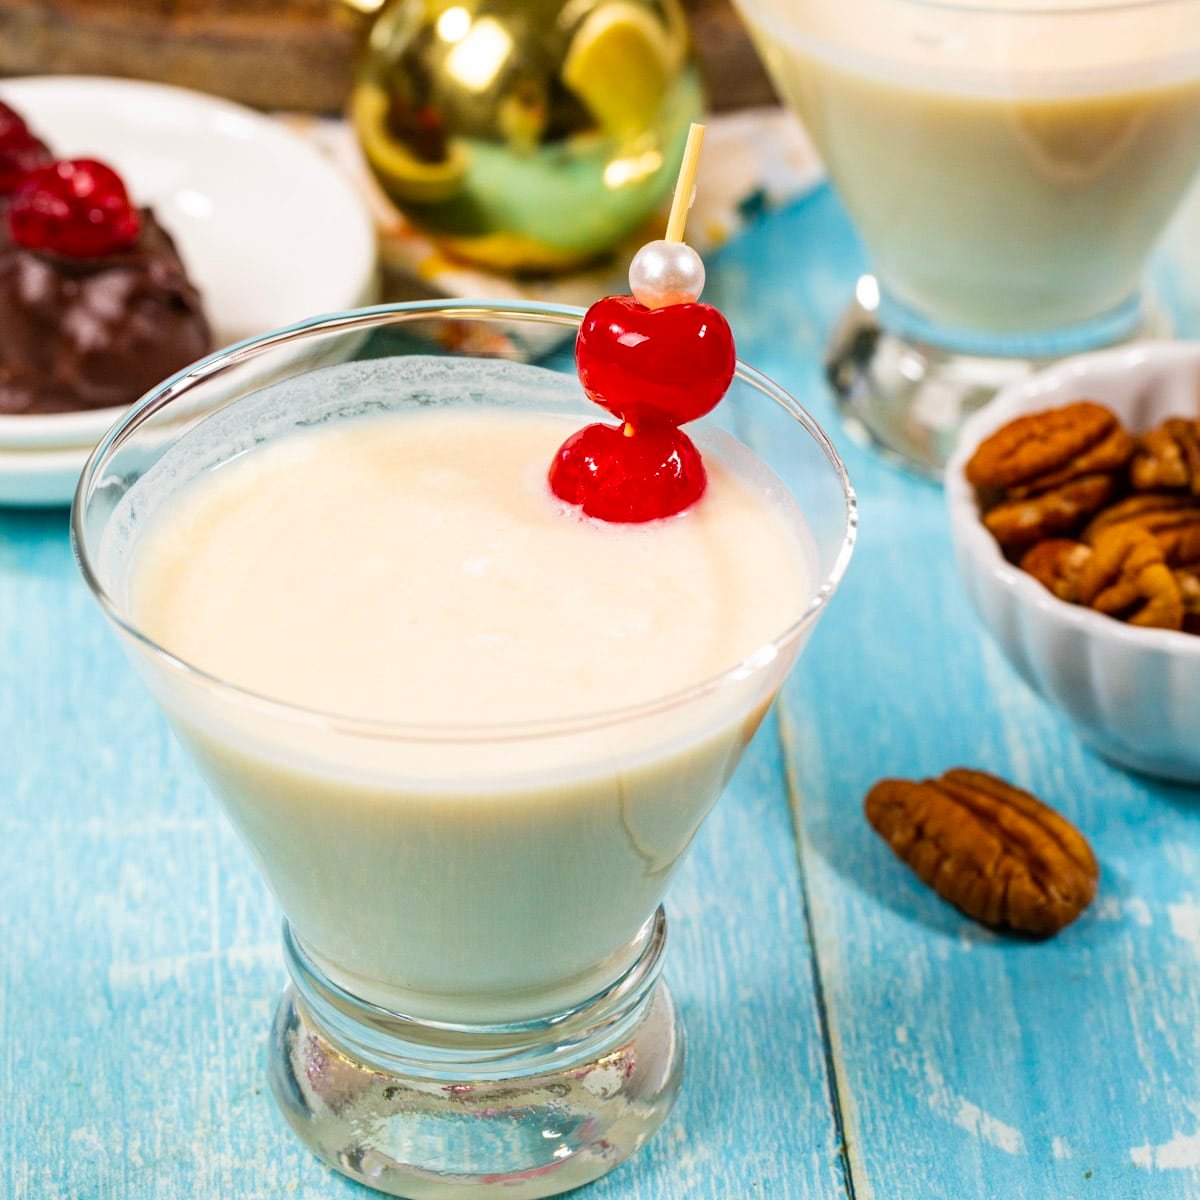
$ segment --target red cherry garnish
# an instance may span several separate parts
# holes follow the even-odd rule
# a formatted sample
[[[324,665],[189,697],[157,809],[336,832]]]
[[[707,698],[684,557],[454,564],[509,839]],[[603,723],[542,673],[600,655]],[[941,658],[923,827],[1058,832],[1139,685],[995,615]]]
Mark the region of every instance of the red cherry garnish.
[[[109,166],[94,160],[62,160],[30,172],[16,192],[8,216],[13,241],[29,249],[42,250],[73,257],[96,257],[128,248],[138,237],[141,225],[140,213],[131,203],[123,181]]]
[[[19,145],[0,145],[0,196],[7,196],[13,194],[25,180],[32,171],[51,161],[52,156],[46,146],[34,137]]]
[[[630,296],[609,296],[593,304],[583,319],[576,343],[576,361],[581,383],[591,399],[639,430],[646,426],[678,426],[698,418],[714,408],[731,385],[736,360],[733,336],[723,315],[709,304],[687,303],[649,310]]]
[[[699,500],[706,488],[707,476],[699,451],[683,431],[667,426],[645,427],[630,434],[625,427],[594,424],[577,431],[560,447],[550,467],[549,480],[553,492],[567,503],[581,506],[584,514],[610,522],[638,523],[672,516]]]
[[[11,140],[18,137],[27,138],[32,136],[25,121],[18,112],[6,103],[0,101],[0,145],[6,144]]]
[[[0,101],[0,196],[12,194],[31,170],[50,161],[52,157],[48,149],[28,128],[22,117],[9,106]]]

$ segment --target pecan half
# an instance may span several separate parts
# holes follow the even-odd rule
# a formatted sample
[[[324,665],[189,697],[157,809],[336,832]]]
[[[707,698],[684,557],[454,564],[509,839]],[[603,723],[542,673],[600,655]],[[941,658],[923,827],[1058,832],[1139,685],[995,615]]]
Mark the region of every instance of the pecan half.
[[[1193,568],[1176,570],[1175,577],[1179,585],[1184,612],[1183,627],[1184,631],[1193,634],[1200,633],[1200,564],[1196,564]]]
[[[1027,792],[983,772],[959,768],[920,782],[887,778],[875,784],[867,794],[864,806],[868,820],[900,859],[943,898],[980,923],[1044,937],[1052,935],[1076,919],[1094,897],[1100,870],[1087,841],[1070,822]]]
[[[1098,513],[1083,531],[1082,539],[1092,544],[1103,530],[1122,524],[1134,524],[1152,533],[1200,521],[1200,501],[1190,496],[1164,493],[1144,493],[1127,497]]]
[[[1196,570],[1180,570],[1173,572],[1180,589],[1181,599],[1186,620],[1187,618],[1200,616],[1200,573]]]
[[[1186,566],[1200,559],[1200,517],[1197,520],[1157,529],[1151,531],[1170,566]]]
[[[1173,417],[1140,438],[1131,466],[1131,482],[1137,490],[1152,490],[1164,488],[1188,489],[1193,495],[1200,495],[1200,421]]]
[[[1024,554],[1019,564],[1022,569],[1031,575],[1058,598],[1071,603],[1079,603],[1079,580],[1081,571],[1093,552],[1090,546],[1070,539],[1054,538],[1040,542]]]
[[[1008,488],[1005,493],[1008,498],[1019,499],[1053,488],[1085,475],[1118,471],[1129,461],[1135,450],[1135,440],[1118,424],[1100,441],[1055,471],[1034,478],[1026,483]]]
[[[1040,477],[1050,477],[1089,452],[1097,449],[1120,427],[1117,418],[1109,409],[1089,401],[1081,401],[1058,408],[1017,418],[993,433],[978,446],[965,468],[966,479],[978,488],[1004,488],[1029,484]],[[1101,456],[1111,457],[1111,449]]]
[[[1178,581],[1166,561],[1162,548],[1154,536],[1138,526],[1125,524],[1102,531],[1093,543],[1093,554],[1083,566],[1079,579],[1079,601],[1107,615],[1119,617],[1134,625],[1179,630],[1183,625],[1183,602]]]
[[[1112,475],[1096,474],[1075,479],[1059,487],[1024,499],[1004,500],[986,512],[983,518],[985,525],[1004,549],[1009,552],[1020,552],[1042,540],[1071,532],[1085,519],[1100,509],[1114,493],[1116,485]]]

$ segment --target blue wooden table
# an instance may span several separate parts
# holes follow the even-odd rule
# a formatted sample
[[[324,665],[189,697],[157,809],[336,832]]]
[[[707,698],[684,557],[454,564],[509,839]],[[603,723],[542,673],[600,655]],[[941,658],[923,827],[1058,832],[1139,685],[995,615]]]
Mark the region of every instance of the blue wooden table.
[[[1200,793],[1123,775],[1082,749],[1058,717],[1025,689],[980,632],[954,574],[940,492],[889,467],[842,436],[820,376],[820,349],[862,260],[837,203],[823,190],[759,221],[713,262],[708,296],[730,314],[743,356],[795,391],[835,436],[860,492],[863,537],[848,579],[669,896],[673,936],[668,969],[690,1033],[688,1080],[674,1117],[645,1152],[588,1192],[593,1200],[816,1200],[1193,1200],[1200,1195]],[[266,1025],[282,981],[278,913],[248,859],[108,634],[71,561],[64,513],[0,513],[0,1190],[2,1200],[309,1200],[371,1194],[321,1167],[289,1134],[263,1086]],[[1100,897],[1079,923],[1045,945],[998,938],[968,922],[917,883],[865,825],[860,799],[878,776],[936,773],[959,763],[1000,772],[1058,804],[1090,837],[1103,867]],[[1180,263],[1200,229],[1198,198],[1158,263],[1159,286],[1183,329],[1200,330],[1200,270]]]

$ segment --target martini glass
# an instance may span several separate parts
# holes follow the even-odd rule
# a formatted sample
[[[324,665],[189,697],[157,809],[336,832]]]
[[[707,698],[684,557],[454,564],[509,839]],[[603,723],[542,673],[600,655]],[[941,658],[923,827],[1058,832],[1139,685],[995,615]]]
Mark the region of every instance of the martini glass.
[[[581,314],[552,307],[424,303],[390,306],[316,319],[214,355],[148,395],[111,430],[90,458],[77,493],[71,529],[82,572],[123,645],[256,860],[284,912],[284,956],[290,978],[271,1032],[268,1071],[275,1100],[301,1139],[335,1169],[387,1193],[416,1198],[495,1194],[522,1200],[566,1191],[608,1172],[646,1141],[670,1111],[683,1070],[683,1030],[661,973],[667,928],[660,901],[677,866],[842,577],[852,550],[857,516],[852,489],[834,447],[795,400],[750,368],[740,365],[731,395],[699,429],[700,442],[751,427],[761,464],[792,481],[794,500],[775,493],[811,557],[812,591],[786,626],[746,660],[679,693],[608,711],[521,724],[399,725],[316,711],[254,694],[180,659],[147,636],[130,613],[130,571],[145,524],[188,482],[254,447],[302,428],[413,408],[530,408],[595,417],[565,354],[559,370],[516,363],[524,344],[572,335]]]
[[[827,371],[849,426],[916,470],[939,475],[964,419],[1005,385],[1051,359],[1161,331],[1164,325],[1141,287],[1147,258],[1200,165],[1200,0],[750,0],[736,0],[779,90],[801,116],[864,243],[870,267],[828,348]]]

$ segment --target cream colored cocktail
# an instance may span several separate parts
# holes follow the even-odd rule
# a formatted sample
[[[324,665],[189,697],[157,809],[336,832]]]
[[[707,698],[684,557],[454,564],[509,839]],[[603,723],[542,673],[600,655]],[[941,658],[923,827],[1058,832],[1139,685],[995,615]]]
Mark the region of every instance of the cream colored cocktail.
[[[849,413],[880,441],[906,458],[935,470],[953,444],[959,415],[983,402],[1029,361],[1071,353],[1134,335],[1147,318],[1139,291],[1148,256],[1200,165],[1200,0],[852,0],[737,0],[783,98],[800,114],[863,241],[878,287],[869,281],[830,349],[830,376]]]
[[[546,465],[578,419],[552,415],[448,411],[363,419],[288,436],[182,488],[137,540],[130,586],[131,615],[145,633],[178,658],[250,692],[345,718],[401,725],[479,727],[577,717],[657,701],[722,674],[771,644],[810,601],[815,578],[793,500],[731,438],[713,440],[707,494],[677,519],[617,526],[580,517],[554,498],[545,482]],[[467,748],[388,745],[372,753],[312,734],[282,737],[272,723],[246,714],[232,727],[198,698],[164,697],[170,714],[221,794],[300,936],[328,974],[361,998],[416,1016],[480,1021],[541,1016],[585,999],[620,971],[627,947],[653,907],[770,698],[760,692],[683,714],[672,711],[616,731],[529,747],[509,740]]]
[[[644,1144],[669,1113],[683,1075],[684,1035],[662,972],[667,884],[844,572],[855,537],[854,496],[833,446],[790,396],[737,362],[721,314],[700,305],[650,313],[618,296],[592,309],[592,324],[569,311],[478,304],[402,305],[315,320],[229,351],[162,388],[112,430],[83,473],[72,528],[83,573],[139,670],[248,845],[285,912],[283,954],[290,981],[275,1012],[267,1061],[273,1097],[300,1138],[334,1168],[378,1190],[418,1200],[491,1195],[532,1200],[575,1188],[609,1171]],[[410,353],[409,332],[505,353],[524,335],[576,332],[588,377],[475,355]],[[607,406],[633,401],[641,425],[595,423],[600,385]],[[397,326],[399,351],[361,359],[364,332]],[[658,377],[636,349],[674,346],[682,370]],[[602,372],[630,347],[640,374],[619,389]],[[748,428],[757,453],[729,434]]]

